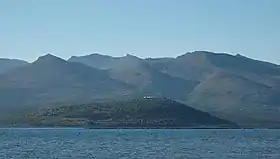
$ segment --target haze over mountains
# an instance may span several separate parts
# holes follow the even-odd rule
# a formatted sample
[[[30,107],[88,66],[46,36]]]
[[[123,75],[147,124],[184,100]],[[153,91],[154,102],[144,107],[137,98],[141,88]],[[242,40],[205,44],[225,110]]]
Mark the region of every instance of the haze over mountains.
[[[8,59],[0,58],[0,74],[5,73],[5,72],[17,67],[23,66],[24,65],[29,63],[21,60],[12,59]]]
[[[165,58],[143,59],[130,55],[122,57],[114,57],[96,54],[78,57],[74,56],[67,61],[51,55],[47,55],[39,58],[38,60],[31,64],[19,62],[15,65],[7,64],[0,61],[1,70],[0,79],[0,104],[1,108],[15,108],[29,106],[39,106],[58,103],[85,103],[103,99],[141,97],[147,96],[158,97],[167,97],[185,103],[189,106],[209,113],[214,116],[231,121],[245,127],[276,127],[280,128],[280,101],[279,97],[280,93],[280,67],[274,64],[255,60],[239,55],[220,54],[203,51],[195,51],[197,52],[187,53],[175,58]]]

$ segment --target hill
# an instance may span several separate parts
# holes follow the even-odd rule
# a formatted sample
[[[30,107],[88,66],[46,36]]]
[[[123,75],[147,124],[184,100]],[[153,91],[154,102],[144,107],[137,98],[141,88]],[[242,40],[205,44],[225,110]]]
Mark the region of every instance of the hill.
[[[97,128],[199,128],[203,127],[210,128],[236,128],[237,126],[230,122],[212,116],[207,113],[199,111],[177,102],[168,99],[156,98],[151,98],[149,99],[133,99],[121,101],[115,101],[69,106],[56,107],[56,108],[41,109],[35,112],[29,113],[14,121],[15,126],[31,126],[35,127],[58,126],[63,126]]]

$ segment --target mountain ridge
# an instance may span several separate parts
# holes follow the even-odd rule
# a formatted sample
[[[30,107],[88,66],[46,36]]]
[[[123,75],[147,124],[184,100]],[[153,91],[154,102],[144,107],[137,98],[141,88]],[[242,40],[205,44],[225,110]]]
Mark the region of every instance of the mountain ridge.
[[[70,63],[62,59],[52,55],[47,55],[38,58],[35,62],[19,68],[15,69],[0,76],[0,94],[8,97],[2,100],[1,106],[5,100],[5,105],[9,105],[9,103],[19,102],[23,105],[46,104],[53,100],[53,102],[74,102],[74,99],[87,101],[92,98],[92,99],[99,94],[106,94],[122,92],[122,90],[126,90],[128,86],[121,82],[111,79],[107,73],[87,66],[79,63]],[[20,101],[14,101],[12,95],[7,95],[7,91],[15,94],[19,93],[19,96],[29,96]],[[91,97],[94,93],[96,91],[96,95]],[[17,104],[11,104],[12,106]]]
[[[28,64],[28,62],[21,60],[16,59],[0,58],[0,74],[4,73],[18,67],[20,67],[24,65]]]
[[[197,51],[184,54],[175,58],[148,58],[142,59],[130,54],[120,57],[112,57],[107,55],[93,54],[86,56],[73,56],[67,61],[52,55],[46,55],[39,58],[33,63],[27,65],[7,72],[0,75],[0,94],[3,98],[0,102],[1,107],[10,102],[14,105],[19,105],[24,102],[27,105],[33,104],[38,105],[48,103],[51,101],[62,103],[67,102],[71,103],[88,102],[99,99],[118,98],[125,98],[135,96],[144,96],[167,97],[184,103],[194,108],[209,113],[214,116],[231,121],[245,127],[259,127],[280,128],[280,117],[277,116],[280,112],[280,100],[277,98],[280,93],[280,66],[278,65],[248,58],[239,54],[231,55],[224,53],[214,53],[206,51]],[[15,98],[20,100],[13,100]]]

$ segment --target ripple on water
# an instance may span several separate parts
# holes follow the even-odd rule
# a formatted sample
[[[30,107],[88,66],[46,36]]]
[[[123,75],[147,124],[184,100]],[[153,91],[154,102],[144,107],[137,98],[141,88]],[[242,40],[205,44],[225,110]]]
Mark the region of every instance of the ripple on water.
[[[107,130],[69,129],[0,129],[0,155],[5,159],[17,159],[21,158],[34,159],[79,159],[96,158],[100,159],[105,158],[157,158],[195,158],[199,159],[206,158],[218,158],[222,159],[235,158],[253,159],[260,158],[280,158],[280,130]]]

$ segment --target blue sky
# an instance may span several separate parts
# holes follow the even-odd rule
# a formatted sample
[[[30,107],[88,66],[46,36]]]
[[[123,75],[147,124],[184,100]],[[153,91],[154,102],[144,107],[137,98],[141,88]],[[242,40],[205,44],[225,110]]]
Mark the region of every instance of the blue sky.
[[[96,52],[116,56],[121,56],[128,53],[142,57],[158,57],[169,56],[173,57],[190,51],[199,50],[206,50],[216,52],[237,53],[254,58],[274,62],[280,64],[280,0],[47,0],[43,1],[35,0],[0,0],[0,57],[17,58],[33,61],[39,56],[49,53],[59,56],[63,58],[68,58],[72,55],[83,55]]]

